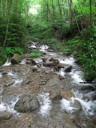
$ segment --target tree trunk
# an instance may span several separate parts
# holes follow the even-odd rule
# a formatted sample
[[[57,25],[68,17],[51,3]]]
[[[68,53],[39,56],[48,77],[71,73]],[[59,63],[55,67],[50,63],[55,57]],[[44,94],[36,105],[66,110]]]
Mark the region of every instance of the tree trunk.
[[[69,0],[69,7],[70,19],[69,17],[70,21],[70,29],[72,26],[73,14],[73,5],[72,0]]]
[[[88,0],[90,1],[90,27],[92,27],[92,0]]]

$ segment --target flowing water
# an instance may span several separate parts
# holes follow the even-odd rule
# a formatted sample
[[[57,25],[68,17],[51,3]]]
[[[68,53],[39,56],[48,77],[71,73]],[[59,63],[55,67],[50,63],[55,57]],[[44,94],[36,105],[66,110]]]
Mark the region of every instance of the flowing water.
[[[43,58],[47,58],[48,61],[48,63],[51,58],[58,60],[61,65],[64,65],[64,69],[63,67],[58,70],[60,71],[54,71],[53,67],[47,67],[43,66],[43,62],[42,58],[39,58],[35,59],[35,62],[42,65],[38,71],[42,74],[42,70],[50,71],[53,72],[64,79],[68,82],[66,79],[66,77],[67,75],[70,79],[69,86],[71,87],[71,91],[74,93],[75,97],[72,97],[69,99],[62,98],[62,99],[55,103],[53,103],[50,94],[50,92],[42,91],[37,94],[38,99],[40,104],[40,107],[38,111],[35,111],[37,112],[32,114],[34,115],[32,118],[34,123],[35,120],[37,120],[34,125],[35,128],[43,127],[45,128],[50,127],[55,128],[71,128],[71,127],[71,123],[69,127],[70,119],[69,121],[70,114],[74,115],[73,114],[78,112],[83,114],[84,118],[91,117],[95,117],[96,113],[96,100],[92,100],[90,97],[96,93],[96,91],[84,91],[77,89],[80,88],[82,86],[89,86],[89,84],[83,84],[85,81],[83,77],[83,72],[79,66],[75,63],[75,60],[73,56],[65,56],[62,54],[54,52],[50,52],[48,51],[49,47],[46,45],[42,45],[38,46],[38,44],[34,43],[33,43],[28,47],[32,49],[32,48],[36,49],[38,47],[44,54]],[[23,92],[22,85],[23,82],[26,77],[28,71],[28,69],[26,65],[26,58],[24,58],[21,63],[14,68],[8,60],[7,59],[6,63],[0,68],[4,70],[5,67],[8,67],[8,71],[6,76],[4,75],[3,74],[1,70],[0,75],[0,80],[1,78],[0,88],[0,112],[2,112],[6,111],[10,112],[14,115],[16,115],[16,118],[21,118],[22,116],[22,114],[17,112],[14,110],[14,106],[19,99],[19,96],[22,94],[18,93],[22,90],[23,95],[27,90],[28,88],[25,87],[25,92]],[[4,77],[8,77],[9,80],[14,82],[9,83],[8,87],[5,87],[4,83],[7,79],[8,78],[6,78],[4,82],[3,80]],[[71,72],[65,72],[65,67],[67,66],[72,66],[72,68]],[[20,73],[20,71],[19,71],[21,66],[25,66],[23,69],[24,71]],[[81,111],[79,111],[79,109],[75,104],[77,101],[79,105]],[[37,68],[37,65],[33,65],[35,66],[29,66]],[[88,97],[90,98],[88,99],[84,98],[85,94],[87,98]],[[85,128],[89,127],[87,124]],[[76,128],[75,125],[72,128]],[[25,127],[23,126],[19,127],[21,128]],[[27,118],[29,119],[29,114]],[[51,125],[48,127],[49,123]],[[92,126],[95,128],[95,125]],[[80,128],[84,128],[83,126]],[[2,85],[2,81],[3,81],[3,84]],[[92,86],[91,83],[90,86]],[[76,127],[79,128],[79,126]],[[73,126],[73,121],[72,124]]]

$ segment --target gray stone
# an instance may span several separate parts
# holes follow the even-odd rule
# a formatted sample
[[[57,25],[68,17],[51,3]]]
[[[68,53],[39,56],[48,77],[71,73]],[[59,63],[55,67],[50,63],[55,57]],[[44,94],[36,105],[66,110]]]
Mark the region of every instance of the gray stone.
[[[33,111],[39,108],[39,103],[37,99],[35,99],[37,98],[32,95],[23,95],[17,102],[15,105],[14,109],[20,112],[24,112]]]

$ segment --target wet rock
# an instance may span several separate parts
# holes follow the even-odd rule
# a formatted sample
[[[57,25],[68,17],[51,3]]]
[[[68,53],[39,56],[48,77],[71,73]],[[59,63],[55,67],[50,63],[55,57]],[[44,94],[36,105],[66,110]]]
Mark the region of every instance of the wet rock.
[[[36,97],[32,95],[23,95],[17,102],[15,105],[14,109],[20,112],[24,112],[33,111],[39,108],[39,103]]]
[[[92,95],[92,100],[96,100],[96,93]]]
[[[46,62],[47,60],[47,58],[42,58],[43,62]]]
[[[32,59],[31,58],[27,58],[26,60],[26,64],[32,64]]]
[[[62,98],[59,92],[57,92],[53,94],[52,95],[51,97],[53,102],[57,102],[61,100]]]
[[[12,116],[13,115],[9,112],[5,112],[7,111],[3,112],[0,112],[0,121],[5,120],[9,120]]]
[[[13,85],[15,82],[14,80],[10,79],[11,80],[7,80],[4,85],[6,87]]]
[[[49,67],[55,66],[56,65],[52,62],[46,62],[48,63],[43,63],[44,66]]]
[[[61,93],[62,98],[64,98],[68,100],[73,97],[75,97],[74,93],[70,91],[66,91],[62,90]]]
[[[38,71],[38,67],[36,66],[32,66],[32,70],[33,72],[37,72]]]
[[[83,85],[79,87],[79,90],[84,91],[92,91],[96,90],[96,88],[94,86],[90,85]]]
[[[3,75],[7,75],[9,73],[7,71],[3,71],[2,74]]]
[[[54,58],[50,58],[49,61],[53,61],[54,62],[58,61],[58,60]]]
[[[96,117],[95,115],[92,119],[92,121],[96,126]]]
[[[73,122],[74,121],[76,120],[76,116],[74,115],[70,115],[69,119],[70,118]]]
[[[35,64],[41,63],[44,61],[40,58],[36,58],[31,60],[32,62],[32,64],[37,65]]]
[[[48,52],[54,52],[54,50],[52,49],[48,49]]]
[[[67,66],[69,67],[66,67],[64,71],[67,72],[71,72],[72,68],[72,66]]]
[[[71,55],[71,52],[64,52],[64,55],[69,56]]]
[[[59,63],[59,61],[57,60],[55,61],[50,61],[42,64],[47,67],[57,68],[57,67]]]
[[[82,108],[80,102],[74,99],[75,100],[71,103],[71,107],[78,109],[76,111],[83,109]]]
[[[21,56],[18,54],[14,54],[14,55],[11,59],[11,64],[14,64],[12,65],[20,63],[23,58],[23,56]]]

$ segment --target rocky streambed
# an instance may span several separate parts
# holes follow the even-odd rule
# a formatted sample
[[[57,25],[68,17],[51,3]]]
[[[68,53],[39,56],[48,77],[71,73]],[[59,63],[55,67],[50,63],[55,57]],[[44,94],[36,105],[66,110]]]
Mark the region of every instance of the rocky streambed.
[[[42,51],[42,56],[39,58],[31,58],[29,54],[26,54],[24,58],[21,63],[14,65],[7,61],[4,65],[0,67],[0,128],[37,128],[96,128],[96,87],[95,83],[93,84],[88,84],[83,78],[83,72],[81,68],[76,64],[73,56],[55,52],[46,45],[42,45],[33,42],[29,42],[28,47],[30,51],[34,49],[38,49]]]

